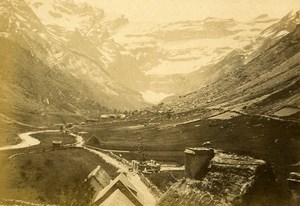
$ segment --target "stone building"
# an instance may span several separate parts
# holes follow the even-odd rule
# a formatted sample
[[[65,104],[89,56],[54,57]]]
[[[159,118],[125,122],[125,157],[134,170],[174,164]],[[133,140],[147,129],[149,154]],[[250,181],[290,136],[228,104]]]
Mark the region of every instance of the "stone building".
[[[158,162],[154,160],[150,160],[141,162],[136,160],[132,160],[132,170],[135,172],[159,172],[161,168],[161,166]]]
[[[204,148],[187,148],[185,151],[186,158],[185,165],[185,169],[186,177],[172,185],[159,201],[158,205],[162,206],[181,205],[179,206],[202,205],[218,205],[222,206],[243,205],[263,205],[263,203],[273,201],[276,194],[276,181],[271,168],[265,161],[253,158],[249,156],[226,153],[222,151]]]
[[[205,175],[207,171],[208,166],[211,160],[214,156],[214,150],[201,147],[197,147],[199,148],[188,148],[184,151],[185,155],[185,176],[189,178],[192,178],[199,179]]]
[[[133,183],[129,181],[125,174],[121,173],[113,180],[113,181],[97,194],[92,206],[143,206],[142,200],[143,198],[141,194],[136,188]]]

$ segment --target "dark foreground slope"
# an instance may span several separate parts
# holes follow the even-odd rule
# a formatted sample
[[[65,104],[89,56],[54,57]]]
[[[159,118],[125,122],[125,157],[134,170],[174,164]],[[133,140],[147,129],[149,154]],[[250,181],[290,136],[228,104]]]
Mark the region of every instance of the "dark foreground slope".
[[[7,156],[2,153],[0,155],[2,166],[0,170],[0,200],[10,199],[21,200],[36,203],[50,204],[69,205],[71,200],[77,201],[79,205],[85,205],[86,198],[88,196],[93,197],[93,191],[88,186],[83,184],[89,173],[100,164],[104,162],[97,156],[81,149],[70,149],[68,150],[61,150],[45,152],[37,151],[33,151],[32,154],[26,154],[27,151],[18,151],[24,153],[8,160]]]
[[[76,205],[81,206],[88,205],[95,191],[88,184],[84,182],[90,172],[100,165],[100,170],[104,177],[103,182],[108,184],[110,179],[115,178],[118,174],[115,168],[96,155],[82,148],[67,147],[67,145],[76,142],[75,137],[67,134],[54,132],[55,133],[40,133],[32,135],[41,141],[41,144],[27,148],[5,151],[0,151],[0,160],[1,164],[0,173],[0,205],[18,205],[9,200],[20,200],[35,203],[48,204],[63,205],[67,206],[72,205]],[[52,148],[52,140],[61,140],[64,148],[58,149]]]

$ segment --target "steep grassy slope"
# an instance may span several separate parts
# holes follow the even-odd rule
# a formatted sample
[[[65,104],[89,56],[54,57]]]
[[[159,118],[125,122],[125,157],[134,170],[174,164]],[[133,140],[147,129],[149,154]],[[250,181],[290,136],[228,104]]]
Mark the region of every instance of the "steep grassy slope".
[[[16,120],[20,121],[24,120],[17,113],[28,113],[45,116],[45,112],[55,111],[68,114],[79,115],[84,113],[88,108],[90,111],[106,109],[94,100],[92,95],[82,81],[79,80],[57,69],[50,68],[42,63],[39,59],[32,57],[30,52],[17,44],[5,39],[0,38],[0,43],[2,50],[0,53],[1,63],[0,61],[1,72],[1,92],[2,96],[1,101],[1,105],[7,107],[0,112],[6,115],[12,117]]]
[[[0,199],[15,199],[38,203],[66,205],[71,205],[70,202],[75,201],[78,203],[73,205],[86,205],[86,202],[80,202],[81,200],[85,201],[85,195],[93,195],[93,191],[86,185],[83,185],[83,181],[87,178],[88,174],[99,165],[101,165],[103,172],[110,174],[113,169],[98,156],[81,149],[70,149],[68,150],[61,150],[20,155],[8,160],[2,153],[0,155],[2,166],[0,170]]]
[[[39,60],[31,55],[30,51],[7,39],[0,38],[0,68],[1,72],[0,77],[0,145],[14,144],[18,142],[17,134],[24,131],[33,130],[40,126],[53,126],[54,123],[75,122],[84,121],[83,115],[89,115],[89,112],[96,114],[110,110],[101,105],[95,100],[93,95],[82,81],[55,68],[50,68]]]

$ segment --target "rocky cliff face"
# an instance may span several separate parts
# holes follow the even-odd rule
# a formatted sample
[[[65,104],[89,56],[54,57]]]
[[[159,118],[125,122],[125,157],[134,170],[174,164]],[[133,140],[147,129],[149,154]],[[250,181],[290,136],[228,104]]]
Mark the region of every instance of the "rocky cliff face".
[[[123,16],[112,15],[107,13],[102,9],[91,5],[87,3],[80,3],[73,1],[55,1],[51,0],[46,2],[38,0],[33,1],[28,1],[29,5],[51,34],[69,49],[76,53],[80,54],[96,63],[115,80],[128,88],[135,89],[137,79],[142,77],[143,75],[135,64],[134,57],[112,38],[112,34],[116,33],[118,29],[127,24],[128,20]],[[103,76],[100,72],[99,74],[94,73],[94,75]]]
[[[52,16],[53,22],[47,22],[39,16],[37,11],[33,12],[32,8],[39,8],[51,2],[34,1],[30,1],[30,7],[25,1],[1,0],[0,4],[1,12],[0,32],[2,48],[6,48],[2,53],[2,70],[7,71],[0,75],[6,83],[6,89],[10,91],[9,96],[17,96],[27,101],[26,93],[35,93],[27,100],[43,107],[39,99],[48,99],[52,108],[61,111],[55,102],[65,104],[70,108],[68,112],[74,114],[87,113],[90,109],[100,111],[105,107],[109,109],[115,108],[120,110],[133,109],[146,105],[142,99],[142,95],[118,83],[107,68],[111,68],[106,65],[105,57],[105,53],[97,50],[108,50],[109,47],[116,47],[113,41],[109,45],[109,31],[116,28],[126,20],[118,18],[114,20],[99,23],[98,20],[103,18],[103,11],[99,10],[94,10],[86,4],[78,6],[71,1],[66,2],[62,1],[53,1],[53,7],[46,7],[42,10],[43,14]],[[67,27],[76,23],[75,17],[79,18],[81,27]],[[22,87],[14,81],[20,82],[24,82]],[[45,85],[40,85],[39,83],[45,82]],[[116,55],[113,50],[111,55]],[[16,79],[10,82],[10,78]],[[95,105],[89,109],[89,105]],[[29,109],[26,103],[25,108]],[[15,76],[8,77],[10,74]],[[70,19],[71,16],[75,18]]]
[[[2,95],[1,102],[1,106],[5,106],[6,110],[1,108],[1,113],[16,120],[23,122],[24,120],[19,113],[28,114],[34,114],[38,116],[45,116],[49,111],[77,115],[83,115],[88,113],[87,105],[90,111],[107,110],[93,98],[93,95],[85,84],[79,80],[55,67],[51,68],[43,63],[41,60],[32,57],[32,53],[14,42],[0,37],[0,45],[4,52],[0,52],[1,64],[0,62],[1,72],[1,86],[0,90]],[[30,121],[28,118],[26,122]]]

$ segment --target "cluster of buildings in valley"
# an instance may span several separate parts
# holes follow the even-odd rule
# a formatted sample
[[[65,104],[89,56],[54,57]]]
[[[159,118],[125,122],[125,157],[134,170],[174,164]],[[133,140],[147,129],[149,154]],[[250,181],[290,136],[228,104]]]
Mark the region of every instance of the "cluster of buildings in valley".
[[[151,173],[160,172],[161,166],[157,161],[153,160],[143,161],[141,162],[136,160],[132,160],[132,171],[137,172],[147,173]]]
[[[79,124],[82,125],[83,125],[96,123],[104,121],[120,120],[127,118],[125,114],[103,114],[96,118],[88,118],[84,121]],[[59,124],[54,124],[54,127],[58,128],[61,131],[65,131],[66,133],[67,129],[69,129],[73,127],[73,123],[64,123]]]
[[[60,123],[62,124],[54,124],[54,127],[58,129],[59,129],[60,132],[66,133],[70,133],[70,129],[73,127],[73,123],[64,123],[66,124]]]
[[[93,123],[97,123],[103,121],[109,121],[119,119],[125,119],[126,117],[126,115],[124,114],[103,114],[101,115],[97,118],[92,118],[88,119],[87,118],[85,122],[81,122],[81,126],[82,125]]]

